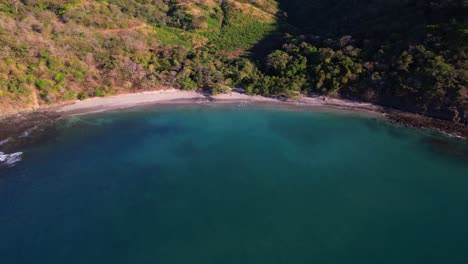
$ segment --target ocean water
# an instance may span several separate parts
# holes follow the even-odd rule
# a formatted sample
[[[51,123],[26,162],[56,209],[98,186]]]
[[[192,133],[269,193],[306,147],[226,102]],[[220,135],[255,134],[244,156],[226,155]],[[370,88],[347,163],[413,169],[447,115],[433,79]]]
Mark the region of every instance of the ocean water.
[[[219,263],[317,263],[404,264],[427,263],[468,264],[468,148],[466,143],[416,130],[387,124],[375,117],[329,111],[312,111],[255,107],[172,106],[67,118],[60,123],[48,141],[21,149],[24,158],[13,167],[0,169],[0,263],[10,264],[31,263],[114,263],[202,264]]]

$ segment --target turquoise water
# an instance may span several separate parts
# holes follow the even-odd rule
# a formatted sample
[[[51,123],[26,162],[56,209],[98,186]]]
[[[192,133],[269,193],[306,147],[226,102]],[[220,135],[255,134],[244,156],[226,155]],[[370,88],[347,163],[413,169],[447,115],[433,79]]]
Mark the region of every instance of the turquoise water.
[[[410,129],[389,125],[375,118],[342,113],[231,107],[183,106],[100,114],[70,118],[62,122],[48,142],[24,148],[24,160],[12,168],[0,169],[0,263],[172,263],[361,263],[426,263],[468,264],[468,173],[467,146],[462,143]]]

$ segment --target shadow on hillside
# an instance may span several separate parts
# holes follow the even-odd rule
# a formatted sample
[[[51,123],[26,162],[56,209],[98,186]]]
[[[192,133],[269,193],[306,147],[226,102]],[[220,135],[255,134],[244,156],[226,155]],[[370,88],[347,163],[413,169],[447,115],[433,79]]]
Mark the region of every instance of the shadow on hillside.
[[[251,51],[255,58],[261,59],[275,49],[281,48],[283,41],[284,34],[289,33],[294,35],[305,34],[319,35],[323,38],[340,38],[346,35],[352,36],[354,40],[367,41],[372,40],[373,43],[387,43],[392,45],[398,42],[398,46],[403,46],[423,39],[429,25],[435,25],[448,22],[446,18],[456,18],[460,21],[466,21],[465,13],[466,9],[463,5],[450,0],[438,0],[428,6],[426,0],[342,0],[277,0],[280,9],[276,15],[279,19],[277,30],[258,43]]]
[[[295,34],[300,32],[299,30],[291,26],[288,21],[286,14],[282,8],[281,8],[283,0],[278,1],[279,7],[278,11],[275,15],[278,20],[276,25],[276,29],[263,39],[257,43],[255,45],[251,50],[249,50],[252,56],[255,60],[262,60],[266,58],[266,56],[275,50],[281,48],[284,42],[284,38],[286,33],[291,34]]]
[[[269,54],[276,49],[280,49],[284,42],[284,38],[286,34],[297,35],[308,33],[317,34],[322,34],[323,32],[317,30],[314,26],[319,18],[313,18],[317,12],[323,12],[328,19],[321,22],[321,27],[325,28],[324,24],[328,23],[327,27],[331,27],[332,21],[328,15],[327,11],[331,5],[328,0],[318,0],[314,1],[306,0],[277,0],[279,8],[278,12],[275,14],[278,19],[276,31],[273,32],[255,45],[250,51],[253,57],[258,60],[262,60]],[[320,20],[324,20],[321,16]]]

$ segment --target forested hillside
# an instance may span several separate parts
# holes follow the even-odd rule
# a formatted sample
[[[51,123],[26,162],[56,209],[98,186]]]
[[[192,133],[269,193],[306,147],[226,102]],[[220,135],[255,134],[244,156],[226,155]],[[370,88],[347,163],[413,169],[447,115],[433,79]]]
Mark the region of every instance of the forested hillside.
[[[249,93],[261,94],[269,96],[284,95],[292,97],[316,93],[360,99],[458,122],[467,122],[467,84],[468,76],[467,51],[467,4],[460,0],[287,0],[125,0],[0,0],[0,108],[4,113],[69,100],[154,89],[170,86],[186,89],[208,89],[214,93],[227,92],[232,87],[243,87]]]
[[[298,28],[299,34],[309,34],[306,40],[321,48],[330,48],[340,56],[344,56],[361,66],[357,71],[350,70],[354,75],[351,84],[348,78],[343,79],[343,70],[337,76],[333,72],[329,75],[338,77],[329,88],[336,89],[342,94],[376,102],[382,104],[443,118],[466,121],[468,104],[466,87],[468,78],[467,49],[468,45],[467,8],[468,2],[460,0],[338,0],[320,1],[295,0],[291,1],[282,1],[280,7],[289,14],[288,21]],[[319,72],[323,72],[327,77],[327,71],[320,67]]]
[[[29,0],[20,1],[0,0],[0,104],[3,111],[64,101],[140,90],[157,89],[162,86],[173,86],[186,89],[217,85],[235,85],[228,78],[230,59],[239,57],[275,29],[277,7],[276,2],[263,1],[248,3],[243,1],[185,0],[140,0],[134,1],[112,0],[75,0],[71,1]]]

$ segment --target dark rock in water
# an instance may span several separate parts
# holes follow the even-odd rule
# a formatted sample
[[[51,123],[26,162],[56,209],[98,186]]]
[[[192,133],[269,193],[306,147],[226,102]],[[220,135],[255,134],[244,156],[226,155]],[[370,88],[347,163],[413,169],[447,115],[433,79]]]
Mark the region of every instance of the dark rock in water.
[[[394,110],[395,111],[388,111],[387,116],[390,121],[410,127],[425,128],[448,134],[454,136],[459,137],[464,139],[468,139],[468,127],[462,123],[458,123],[437,119],[432,118],[411,113],[398,111]]]
[[[50,134],[52,128],[53,130],[53,123],[60,118],[60,114],[53,112],[33,112],[31,113],[14,115],[0,120],[0,148],[4,151],[13,151],[23,146],[43,140],[46,136]]]
[[[444,155],[448,157],[456,158],[464,162],[468,162],[468,144],[464,141],[455,139],[451,140],[447,140],[447,138],[435,137],[429,137],[423,139],[422,144],[427,147],[428,150],[439,155]]]

